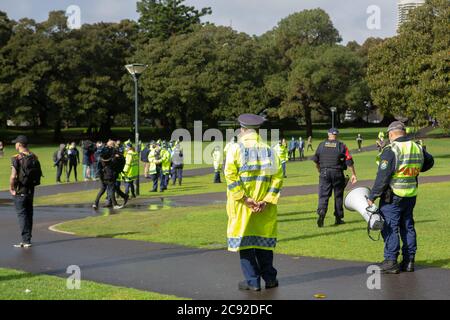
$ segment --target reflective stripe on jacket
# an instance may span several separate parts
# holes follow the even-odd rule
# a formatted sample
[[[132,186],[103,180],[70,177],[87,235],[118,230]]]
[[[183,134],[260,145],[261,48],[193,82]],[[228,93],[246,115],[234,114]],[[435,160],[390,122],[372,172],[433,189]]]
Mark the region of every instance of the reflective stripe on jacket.
[[[417,195],[418,187],[417,178],[421,170],[424,163],[424,159],[422,147],[412,141],[399,142],[395,141],[391,144],[391,150],[395,153],[396,165],[395,172],[391,179],[390,186],[394,193],[396,195],[400,197],[413,197]]]

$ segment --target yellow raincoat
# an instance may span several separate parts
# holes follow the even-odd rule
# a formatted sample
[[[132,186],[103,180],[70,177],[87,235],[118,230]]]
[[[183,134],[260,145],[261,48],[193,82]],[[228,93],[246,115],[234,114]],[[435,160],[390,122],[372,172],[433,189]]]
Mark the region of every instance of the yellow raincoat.
[[[254,131],[250,131],[239,137],[239,142],[228,149],[224,172],[227,185],[227,206],[228,222],[227,235],[229,251],[237,251],[245,249],[256,248],[268,250],[272,250],[276,247],[277,229],[277,205],[283,181],[283,175],[279,157],[268,145],[261,141],[261,137]],[[265,210],[259,213],[252,213],[252,210],[245,205],[243,199],[244,195],[258,201],[268,202]]]

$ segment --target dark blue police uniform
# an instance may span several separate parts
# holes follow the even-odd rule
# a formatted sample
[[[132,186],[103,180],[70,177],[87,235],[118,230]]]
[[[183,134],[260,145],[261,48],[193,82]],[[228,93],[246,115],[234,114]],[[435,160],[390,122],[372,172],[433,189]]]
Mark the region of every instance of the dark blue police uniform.
[[[312,160],[320,167],[319,190],[319,200],[317,212],[319,216],[318,224],[319,228],[323,226],[323,221],[327,212],[329,199],[334,191],[334,195],[335,205],[334,214],[336,218],[336,224],[341,224],[344,216],[343,203],[343,197],[345,186],[345,177],[343,171],[347,169],[347,166],[353,166],[354,163],[352,158],[346,145],[338,140],[328,140],[328,139],[320,143]],[[331,128],[329,133],[338,133],[337,129],[331,132]]]
[[[403,244],[402,249],[403,262],[400,268],[405,269],[407,264],[414,261],[415,256],[417,249],[416,232],[414,226],[413,212],[416,202],[416,197],[400,197],[394,194],[390,187],[391,180],[396,170],[396,158],[394,153],[388,144],[383,150],[380,156],[380,161],[375,182],[368,199],[373,202],[380,197],[380,210],[381,214],[385,220],[385,224],[381,233],[385,243],[384,254],[385,261],[381,266],[383,272],[387,272],[398,273],[397,259],[400,251],[400,244],[399,233]],[[424,161],[421,172],[427,171],[433,167],[434,163],[434,158],[423,149]],[[410,140],[406,135],[395,140],[398,142],[405,142]],[[412,269],[407,271],[413,271],[413,266]]]

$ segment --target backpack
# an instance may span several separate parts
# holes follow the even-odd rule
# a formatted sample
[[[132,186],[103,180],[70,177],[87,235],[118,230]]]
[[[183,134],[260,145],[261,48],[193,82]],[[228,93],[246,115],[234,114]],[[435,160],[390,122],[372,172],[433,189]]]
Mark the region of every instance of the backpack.
[[[113,169],[116,174],[119,174],[124,171],[123,170],[125,166],[126,162],[126,160],[122,153],[118,153],[118,157],[116,154],[114,157],[112,161],[112,163]]]
[[[26,187],[34,187],[40,185],[41,182],[42,172],[40,163],[36,156],[32,155],[34,154],[26,155],[22,154],[22,157],[20,161],[20,171],[18,175],[18,180],[20,184]]]

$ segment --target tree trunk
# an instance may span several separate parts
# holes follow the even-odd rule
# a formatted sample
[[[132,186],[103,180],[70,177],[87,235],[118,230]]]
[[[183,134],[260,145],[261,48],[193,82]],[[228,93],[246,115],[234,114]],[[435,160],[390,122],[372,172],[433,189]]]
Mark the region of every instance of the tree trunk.
[[[61,140],[61,122],[58,118],[55,122],[54,129],[53,141],[56,142],[60,142]]]
[[[309,106],[309,104],[305,103],[304,106],[304,112],[306,127],[306,135],[307,137],[312,136],[313,132],[312,123],[311,109]]]

